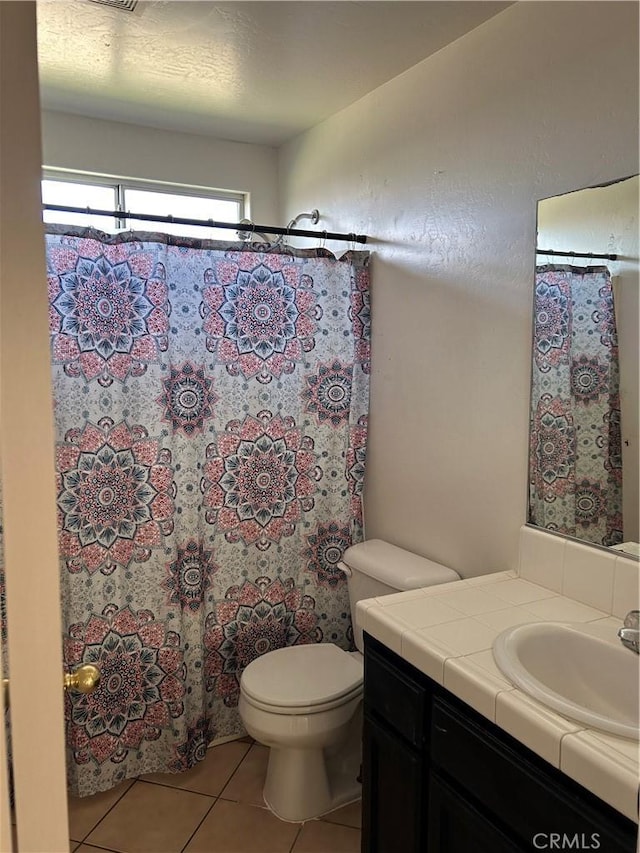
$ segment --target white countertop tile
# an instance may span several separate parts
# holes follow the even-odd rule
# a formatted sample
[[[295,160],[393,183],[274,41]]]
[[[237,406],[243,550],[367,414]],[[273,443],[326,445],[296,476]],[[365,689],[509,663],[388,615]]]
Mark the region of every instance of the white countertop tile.
[[[500,632],[514,626],[526,623],[544,621],[541,617],[534,614],[530,611],[523,607],[507,607],[509,608],[488,613],[479,614],[474,618],[483,624]]]
[[[583,632],[599,638],[616,645],[620,643],[617,633],[622,625],[622,621],[618,618],[609,616],[582,624],[580,630]]]
[[[611,612],[613,600],[614,575],[617,558],[614,550],[608,553],[579,542],[568,541],[565,546],[562,582],[562,594],[590,606]]]
[[[462,579],[461,580],[444,583],[424,588],[424,593],[429,596],[442,595],[452,591],[459,591],[466,588],[471,585],[472,585],[470,580]]]
[[[626,556],[619,556],[616,560],[613,595],[612,613],[622,619],[631,609],[640,609],[640,565]]]
[[[401,645],[401,657],[439,684],[444,684],[444,665],[446,660],[454,655],[453,651],[432,640],[423,637],[417,632],[411,631],[403,634]]]
[[[386,607],[391,605],[416,599],[426,598],[429,589],[422,588],[395,593],[368,600],[376,602],[382,606]]]
[[[627,738],[621,737],[594,729],[584,731],[587,734],[599,741],[606,747],[617,752],[621,753],[629,759],[636,762],[640,759],[640,744]]]
[[[609,614],[572,600],[564,596],[557,596],[543,600],[527,603],[527,609],[546,620],[576,622],[586,622],[603,618]]]
[[[366,612],[370,608],[378,606],[378,601],[374,597],[369,599],[362,599],[356,603],[356,618],[358,618]]]
[[[555,767],[560,767],[560,744],[565,735],[579,731],[582,725],[567,720],[515,688],[512,692],[498,694],[496,701],[496,713],[495,722],[502,728]]]
[[[624,754],[620,751],[614,749],[591,731],[581,731],[567,736],[562,740],[560,768],[563,772],[632,820],[638,822],[638,759]]]
[[[471,615],[503,609],[509,606],[508,602],[490,593],[494,586],[489,584],[486,588],[477,585],[457,591],[451,591],[438,597],[438,599],[466,615]]]
[[[509,603],[517,605],[553,597],[557,596],[557,593],[551,590],[520,578],[515,578],[491,585],[491,594],[503,598]]]
[[[465,655],[491,648],[496,632],[471,617],[467,617],[442,624],[419,630],[418,633],[426,640],[433,640],[442,647],[451,650],[453,656]]]
[[[401,655],[402,636],[406,632],[410,631],[411,627],[401,619],[388,616],[386,610],[377,611],[373,608],[369,608],[364,613],[364,618],[360,620],[360,624],[363,629],[397,654]]]
[[[500,677],[494,677],[484,668],[473,662],[471,657],[450,658],[445,661],[444,668],[444,687],[452,693],[489,719],[495,723],[496,701],[498,694],[514,690],[513,686]]]
[[[503,571],[472,577],[466,579],[466,584],[470,586],[479,585],[485,586],[494,583],[511,579],[517,577],[517,573],[513,570]]]
[[[519,576],[543,587],[560,592],[562,583],[563,564],[565,545],[567,540],[563,537],[551,535],[546,531],[531,527],[525,525],[521,530],[520,543]]]
[[[415,599],[385,607],[385,612],[388,616],[397,617],[412,627],[418,629],[462,618],[462,613],[442,601],[444,597],[427,597],[422,599]]]
[[[483,651],[474,653],[465,657],[464,660],[470,662],[484,670],[493,677],[494,680],[498,679],[506,684],[509,688],[513,688],[513,686],[498,668],[495,662],[493,655],[492,650],[485,650]]]

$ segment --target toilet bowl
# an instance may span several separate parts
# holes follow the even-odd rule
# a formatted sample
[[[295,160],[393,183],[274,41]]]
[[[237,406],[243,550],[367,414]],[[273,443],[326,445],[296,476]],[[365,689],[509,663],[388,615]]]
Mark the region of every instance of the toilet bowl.
[[[257,659],[246,669],[241,678],[239,712],[248,733],[257,741],[271,748],[264,790],[264,802],[281,820],[298,821],[321,815],[360,796],[359,784],[361,712],[363,676],[363,663],[361,655],[344,651],[332,644],[314,644],[279,649]]]
[[[287,647],[269,652],[251,662],[242,674],[240,684],[239,714],[249,735],[271,749],[263,794],[266,805],[282,820],[303,821],[317,817],[360,798],[363,670],[363,634],[355,619],[355,605],[358,600],[460,579],[453,570],[379,540],[371,540],[348,548],[339,566],[347,577],[355,641],[358,651],[347,652],[332,644],[326,643]]]

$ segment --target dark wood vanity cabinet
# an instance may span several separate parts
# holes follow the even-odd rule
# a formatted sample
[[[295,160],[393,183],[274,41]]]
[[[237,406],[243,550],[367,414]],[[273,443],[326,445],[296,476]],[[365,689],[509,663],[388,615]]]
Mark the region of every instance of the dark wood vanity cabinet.
[[[365,669],[363,747],[363,806],[362,853],[531,853],[538,850],[598,850],[602,853],[636,853],[636,825],[581,787],[374,639],[365,634]]]
[[[363,725],[363,753],[362,850],[372,853],[397,853],[426,849],[426,826],[422,818],[423,804],[427,794],[426,764],[423,758],[426,716],[430,709],[427,692],[415,677],[411,667],[403,661],[396,667],[392,659],[368,646],[365,658],[365,691]],[[398,848],[399,837],[403,846]]]

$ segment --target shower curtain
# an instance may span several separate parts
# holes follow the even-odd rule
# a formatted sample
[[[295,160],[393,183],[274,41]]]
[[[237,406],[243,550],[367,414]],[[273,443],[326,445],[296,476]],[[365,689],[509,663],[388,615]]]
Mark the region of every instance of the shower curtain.
[[[256,657],[277,647],[325,641],[349,649],[352,637],[345,579],[336,566],[347,546],[362,539],[362,491],[366,453],[370,331],[367,253],[351,251],[338,260],[325,250],[294,250],[266,244],[230,244],[132,232],[116,235],[51,226],[46,233],[58,484],[59,545],[63,583],[64,655],[67,670],[89,662],[100,668],[102,680],[95,693],[66,695],[69,786],[74,794],[90,795],[141,773],[185,770],[203,758],[211,740],[243,732],[236,709],[241,671]]]
[[[529,520],[539,526],[607,546],[622,542],[622,475],[618,354],[615,315],[610,273],[606,267],[582,267],[546,265],[537,268],[534,307],[534,333],[530,446],[530,469]]]

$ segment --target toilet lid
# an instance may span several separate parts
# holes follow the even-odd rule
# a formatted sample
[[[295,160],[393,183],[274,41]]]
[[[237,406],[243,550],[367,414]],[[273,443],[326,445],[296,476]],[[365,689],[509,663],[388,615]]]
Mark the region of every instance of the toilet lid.
[[[363,667],[361,661],[332,644],[308,644],[275,650],[252,661],[244,671],[241,680],[242,689],[247,696],[267,705],[290,707],[312,706],[326,703],[352,692],[363,683]]]

